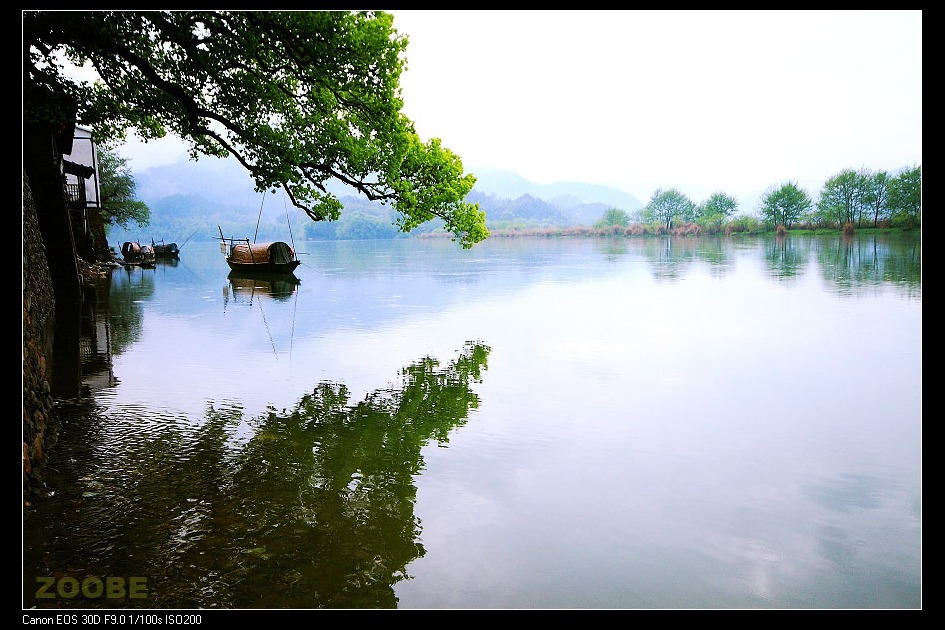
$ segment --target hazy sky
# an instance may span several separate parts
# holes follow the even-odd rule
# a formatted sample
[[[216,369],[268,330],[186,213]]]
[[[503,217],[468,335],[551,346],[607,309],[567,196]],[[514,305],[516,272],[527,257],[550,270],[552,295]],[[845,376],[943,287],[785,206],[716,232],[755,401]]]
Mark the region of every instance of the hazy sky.
[[[401,80],[406,113],[424,140],[436,137],[462,158],[467,171],[485,167],[511,170],[535,182],[577,181],[609,185],[630,192],[645,203],[657,188],[677,188],[697,203],[718,190],[747,199],[774,185],[793,180],[815,197],[826,179],[847,168],[892,171],[922,162],[922,11],[760,11],[394,10],[394,28],[408,36],[407,69]],[[150,159],[129,148],[133,171],[150,166]],[[156,158],[160,154],[152,144],[147,152]]]

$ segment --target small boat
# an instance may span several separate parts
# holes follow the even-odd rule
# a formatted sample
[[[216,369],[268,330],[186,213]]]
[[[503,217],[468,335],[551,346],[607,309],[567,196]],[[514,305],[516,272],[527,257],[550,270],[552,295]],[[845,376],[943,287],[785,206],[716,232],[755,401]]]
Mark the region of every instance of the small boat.
[[[152,237],[152,248],[156,259],[177,259],[180,255],[180,249],[176,243],[165,244],[163,238],[158,244]]]
[[[225,259],[231,270],[243,274],[292,274],[301,262],[298,258],[293,248],[287,243],[280,241],[261,243],[251,243],[248,238],[241,239],[224,237],[222,232],[220,228],[221,250],[225,255]]]
[[[122,257],[126,266],[130,266],[153,267],[155,263],[155,256],[153,248],[147,245],[142,245],[137,242],[124,242],[121,248]]]

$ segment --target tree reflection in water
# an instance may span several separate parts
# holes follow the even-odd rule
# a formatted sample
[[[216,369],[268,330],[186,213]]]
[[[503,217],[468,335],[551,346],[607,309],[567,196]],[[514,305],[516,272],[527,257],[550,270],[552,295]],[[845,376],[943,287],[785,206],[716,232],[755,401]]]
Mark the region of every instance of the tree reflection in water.
[[[424,555],[420,519],[413,513],[416,496],[415,476],[423,469],[422,448],[433,440],[446,444],[451,430],[464,424],[480,400],[471,387],[482,379],[490,347],[469,341],[447,366],[428,356],[402,369],[397,383],[354,402],[345,384],[321,382],[293,408],[247,420],[239,408],[210,405],[204,423],[192,433],[173,421],[143,440],[132,436],[123,446],[128,469],[114,472],[93,498],[69,498],[80,522],[71,525],[74,544],[59,547],[42,558],[48,571],[62,575],[146,575],[148,599],[97,601],[78,597],[68,602],[76,607],[118,606],[160,608],[396,608],[393,585],[408,577],[407,564]],[[55,602],[31,601],[28,588],[26,605],[44,607]],[[240,427],[250,426],[249,439],[239,442]]]

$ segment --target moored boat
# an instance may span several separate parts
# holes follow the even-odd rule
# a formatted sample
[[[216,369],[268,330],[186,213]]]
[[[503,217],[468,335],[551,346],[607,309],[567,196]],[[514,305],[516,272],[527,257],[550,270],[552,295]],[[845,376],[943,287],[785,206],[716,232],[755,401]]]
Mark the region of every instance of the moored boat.
[[[121,248],[121,252],[125,266],[133,266],[152,267],[155,263],[155,256],[153,248],[147,245],[142,245],[137,242],[124,242]]]
[[[152,237],[152,247],[155,257],[161,259],[179,258],[180,254],[180,249],[176,243],[165,244],[163,238],[158,244]]]
[[[248,238],[241,239],[224,237],[221,229],[220,233],[221,249],[225,255],[225,260],[231,270],[243,274],[291,274],[299,266],[300,262],[294,250],[289,244],[282,241],[277,241],[262,243],[251,243]]]

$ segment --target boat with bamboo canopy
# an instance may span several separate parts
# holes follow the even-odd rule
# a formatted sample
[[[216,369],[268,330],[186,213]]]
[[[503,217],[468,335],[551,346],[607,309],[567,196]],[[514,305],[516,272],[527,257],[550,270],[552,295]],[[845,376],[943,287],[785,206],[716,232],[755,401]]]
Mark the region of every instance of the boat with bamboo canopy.
[[[232,272],[236,272],[243,275],[250,274],[275,275],[292,274],[301,262],[298,258],[294,247],[283,241],[277,241],[258,243],[247,238],[224,237],[222,229],[219,225],[221,252],[225,254],[225,259]],[[265,192],[261,201],[256,229],[258,232],[265,196]],[[291,225],[286,207],[286,219],[291,237]]]

